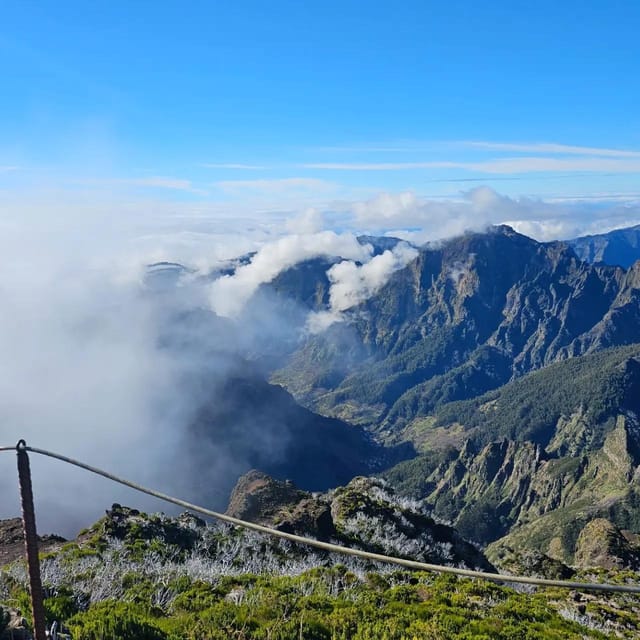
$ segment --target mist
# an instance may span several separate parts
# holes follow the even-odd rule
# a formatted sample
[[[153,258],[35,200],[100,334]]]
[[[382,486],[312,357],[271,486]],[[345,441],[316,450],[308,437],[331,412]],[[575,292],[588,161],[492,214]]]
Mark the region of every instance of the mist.
[[[222,406],[230,394],[228,383],[264,379],[268,373],[261,356],[289,350],[304,336],[308,309],[302,308],[284,317],[278,299],[259,287],[299,262],[317,256],[351,259],[346,264],[377,265],[370,245],[360,243],[353,234],[328,231],[286,235],[267,243],[260,237],[253,255],[238,263],[203,255],[190,266],[164,263],[149,269],[149,259],[165,253],[159,248],[142,254],[124,237],[101,241],[93,223],[89,228],[72,230],[69,245],[63,233],[30,235],[25,225],[18,225],[19,234],[4,234],[0,293],[5,311],[0,318],[0,442],[10,445],[24,437],[28,444],[62,453],[171,494],[223,510],[234,480],[257,460],[277,466],[285,459],[292,435],[276,418],[233,416],[233,405],[221,415],[206,407]],[[63,464],[31,454],[39,531],[72,535],[99,517],[114,501],[150,510],[174,510],[169,506]],[[0,456],[3,496],[0,517],[16,516],[19,510],[13,455]],[[214,429],[209,437],[206,425],[222,416],[228,433]]]
[[[393,272],[406,267],[417,253],[407,242],[377,253],[369,243],[357,239],[360,231],[401,236],[415,242],[437,239],[494,222],[510,220],[541,229],[566,229],[571,218],[566,207],[508,198],[486,189],[464,196],[463,201],[436,204],[414,196],[389,194],[351,205],[341,219],[336,212],[305,208],[269,221],[204,213],[189,218],[183,212],[130,215],[130,210],[101,211],[18,209],[0,219],[0,445],[12,445],[22,438],[33,446],[52,449],[173,494],[224,509],[229,488],[254,460],[272,460],[276,466],[286,456],[293,434],[265,415],[256,420],[247,415],[235,425],[231,407],[225,414],[227,433],[219,430],[205,442],[193,425],[202,425],[203,409],[229,394],[230,380],[265,380],[275,357],[285,358],[299,342],[337,322],[348,323],[351,311],[383,287]],[[70,536],[99,517],[114,501],[152,510],[171,510],[168,506],[52,460],[31,455],[39,530]],[[276,296],[268,287],[278,276],[299,263],[319,258],[325,260],[329,294],[324,308],[314,308]],[[19,515],[14,456],[0,454],[0,518]],[[165,260],[183,263],[150,270],[148,264]],[[620,225],[623,213],[616,209],[607,219]]]

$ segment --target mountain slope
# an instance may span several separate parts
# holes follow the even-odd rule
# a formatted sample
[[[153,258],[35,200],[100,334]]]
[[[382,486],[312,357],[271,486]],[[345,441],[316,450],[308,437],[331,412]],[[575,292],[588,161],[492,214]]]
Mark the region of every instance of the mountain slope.
[[[631,595],[549,591],[530,594],[486,582],[397,569],[319,551],[219,524],[209,524],[188,513],[172,519],[162,514],[150,515],[115,504],[105,517],[71,543],[41,558],[47,622],[57,621],[76,638],[99,640],[109,636],[123,640],[177,640],[203,638],[279,638],[283,640],[345,638],[402,640],[406,638],[468,638],[597,639],[640,636],[637,598]],[[338,504],[337,516],[360,513],[359,529],[349,531],[351,546],[375,546],[376,519],[391,523],[398,512],[406,517],[422,517],[400,502],[387,500],[379,483],[360,479],[339,493],[317,497]],[[0,573],[0,636],[28,637],[28,623],[14,607],[28,608],[28,573],[19,562]],[[448,547],[434,544],[428,533],[418,533],[408,553],[443,555]],[[283,489],[291,496],[297,489],[271,485],[272,480],[256,474],[247,479],[254,485],[259,479],[270,495]],[[600,578],[627,581],[638,580],[635,573],[608,572]],[[392,549],[400,552],[408,537],[383,540]],[[576,580],[594,580],[592,573],[575,574]],[[14,620],[20,622],[19,628],[6,629]],[[294,497],[303,501],[313,499],[305,495]],[[355,499],[364,501],[362,509]]]
[[[568,241],[568,242],[580,259],[590,262],[602,262],[627,268],[640,259],[640,224],[602,234],[579,237]]]
[[[385,448],[375,443],[365,431],[336,419],[320,416],[298,405],[283,388],[270,384],[243,365],[228,371],[224,377],[200,382],[207,390],[200,394],[204,399],[189,428],[189,439],[185,442],[193,468],[198,469],[199,496],[220,507],[238,476],[253,468],[260,468],[281,479],[289,478],[305,490],[323,490],[346,483],[354,476],[376,472],[410,455],[412,447]]]
[[[464,536],[486,543],[508,536],[496,544],[535,549],[563,561],[573,562],[579,533],[593,518],[602,517],[623,529],[640,532],[640,344],[560,362],[476,398],[444,405],[427,418],[416,419],[403,433],[426,451],[425,455],[397,466],[386,475],[397,488],[423,500],[441,517],[452,520]]]
[[[640,341],[640,264],[628,271],[604,265],[593,265],[580,261],[569,247],[561,243],[542,244],[516,233],[507,227],[496,227],[485,233],[469,233],[434,247],[422,247],[417,258],[403,269],[396,272],[379,292],[352,311],[349,324],[335,325],[321,335],[310,337],[271,378],[289,389],[299,401],[316,411],[375,429],[384,422],[385,428],[398,421],[397,429],[419,409],[417,398],[432,397],[439,403],[465,398],[495,388],[516,377],[560,360],[617,345]]]

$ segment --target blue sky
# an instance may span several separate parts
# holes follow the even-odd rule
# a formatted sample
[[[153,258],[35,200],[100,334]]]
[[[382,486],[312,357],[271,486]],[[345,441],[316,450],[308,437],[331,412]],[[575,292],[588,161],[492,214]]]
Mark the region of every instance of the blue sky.
[[[52,200],[88,212],[105,205],[114,210],[133,206],[157,209],[224,206],[225,215],[252,215],[265,210],[297,211],[311,205],[335,210],[336,204],[365,200],[409,191],[421,198],[454,198],[474,187],[486,185],[503,194],[558,201],[579,198],[595,202],[637,202],[640,196],[640,39],[640,4],[634,0],[548,2],[498,1],[312,2],[54,2],[5,2],[0,23],[0,205],[6,210],[49,206]]]
[[[25,437],[45,446],[65,441],[71,453],[132,475],[153,473],[166,455],[146,449],[150,464],[130,466],[122,451],[136,451],[135,442],[172,443],[184,409],[191,416],[193,397],[183,398],[184,362],[168,363],[152,297],[139,295],[145,266],[159,260],[176,260],[207,273],[222,260],[257,248],[255,261],[229,279],[220,278],[202,292],[203,302],[219,313],[244,305],[258,286],[295,261],[324,254],[366,261],[355,233],[386,233],[421,242],[503,222],[539,239],[565,238],[640,222],[640,2],[636,0],[442,0],[340,0],[181,0],[4,0],[0,5],[0,300],[11,313],[0,314],[0,401],[6,442]],[[320,329],[358,301],[414,255],[401,245],[395,254],[384,254],[360,266],[347,261],[340,267],[337,303],[316,318]],[[46,494],[59,522],[87,522],[82,505],[101,505],[100,487],[84,484],[71,489],[72,506]]]

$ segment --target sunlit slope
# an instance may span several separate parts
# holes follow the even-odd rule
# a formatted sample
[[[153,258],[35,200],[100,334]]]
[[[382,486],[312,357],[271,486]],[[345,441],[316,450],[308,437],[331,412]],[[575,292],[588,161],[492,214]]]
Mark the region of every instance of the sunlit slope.
[[[465,399],[496,388],[514,378],[560,360],[606,348],[640,341],[640,263],[627,271],[621,268],[583,263],[567,245],[560,243],[543,244],[518,234],[508,227],[496,227],[485,233],[469,233],[436,246],[422,246],[416,259],[394,274],[380,291],[349,313],[349,323],[340,323],[304,341],[272,379],[288,388],[299,401],[316,411],[375,429],[398,430],[414,417],[431,413],[436,406],[454,400]]]
[[[623,529],[640,531],[640,488],[637,470],[640,463],[640,345],[631,345],[557,363],[473,399],[446,404],[427,418],[416,419],[401,432],[425,452],[418,459],[399,464],[387,475],[396,486],[407,493],[423,498],[440,516],[455,523],[464,536],[484,542],[492,542],[508,534],[511,544],[524,545],[573,562],[578,536],[587,522],[600,516]]]

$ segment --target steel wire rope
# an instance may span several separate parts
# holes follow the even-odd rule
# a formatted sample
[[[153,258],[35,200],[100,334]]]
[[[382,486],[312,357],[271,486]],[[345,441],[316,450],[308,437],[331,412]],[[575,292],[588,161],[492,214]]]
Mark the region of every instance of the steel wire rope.
[[[141,485],[73,458],[44,449],[23,445],[21,441],[18,446],[22,446],[26,451],[55,459],[103,477],[107,479],[140,492],[187,509],[236,526],[327,551],[361,558],[377,562],[388,563],[412,569],[430,572],[442,573],[503,583],[515,583],[546,587],[553,587],[578,590],[612,592],[640,594],[640,586],[610,584],[604,583],[588,583],[492,573],[433,564],[350,548],[278,530],[262,525],[246,521],[221,513],[206,508]],[[0,447],[0,452],[11,450],[15,451],[17,447]]]

